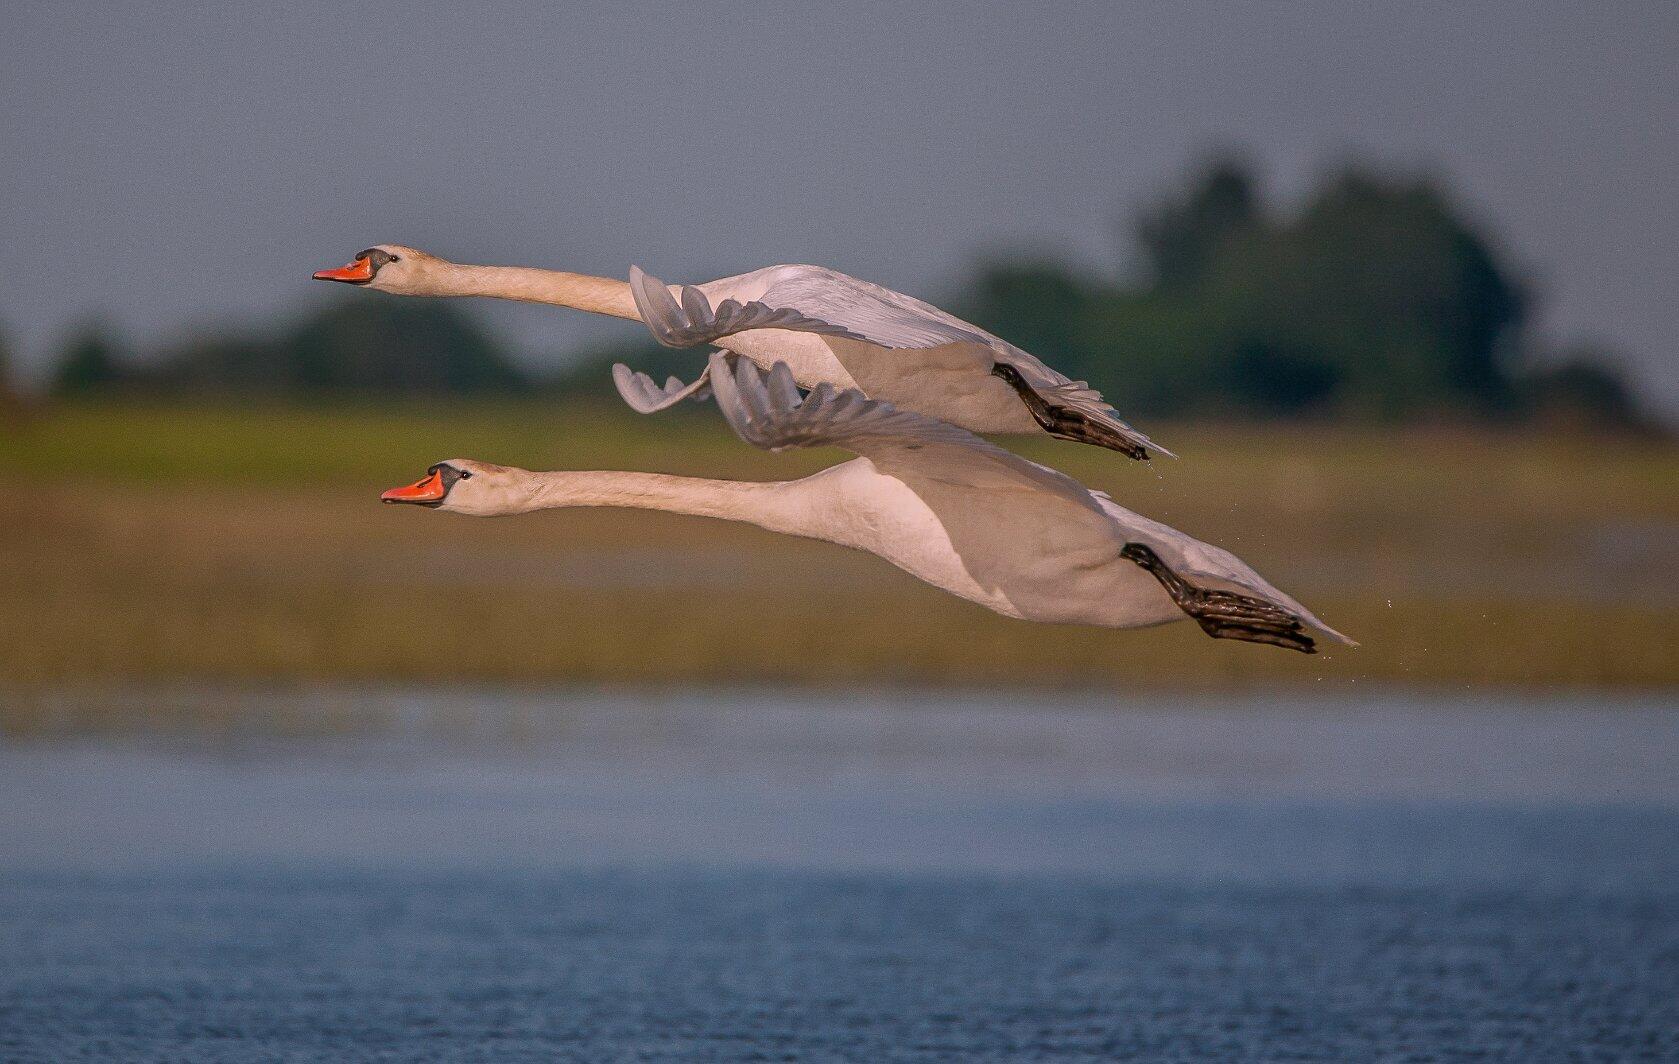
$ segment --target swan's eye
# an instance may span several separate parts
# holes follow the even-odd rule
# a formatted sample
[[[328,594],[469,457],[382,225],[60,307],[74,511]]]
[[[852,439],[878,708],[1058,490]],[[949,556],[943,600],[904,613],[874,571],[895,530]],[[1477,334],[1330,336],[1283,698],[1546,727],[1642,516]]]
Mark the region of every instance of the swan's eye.
[[[458,474],[458,479],[462,480],[471,478],[473,475],[470,471],[461,470]]]
[[[395,262],[400,261],[400,257],[396,255],[389,255],[387,262]]]

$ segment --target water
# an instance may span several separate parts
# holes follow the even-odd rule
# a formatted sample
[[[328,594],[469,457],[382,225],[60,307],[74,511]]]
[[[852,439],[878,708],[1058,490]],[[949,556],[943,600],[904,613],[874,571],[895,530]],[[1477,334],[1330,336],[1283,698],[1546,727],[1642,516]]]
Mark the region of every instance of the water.
[[[304,697],[134,696],[92,718],[66,702],[54,737],[0,747],[0,1059],[435,1060],[694,1059],[1679,1060],[1679,709],[1669,700],[1597,705],[1381,698],[1355,706],[1254,700],[1236,703],[886,694],[844,697],[332,692]],[[87,719],[163,721],[147,735],[86,738]],[[175,727],[208,706],[219,709],[215,733]]]

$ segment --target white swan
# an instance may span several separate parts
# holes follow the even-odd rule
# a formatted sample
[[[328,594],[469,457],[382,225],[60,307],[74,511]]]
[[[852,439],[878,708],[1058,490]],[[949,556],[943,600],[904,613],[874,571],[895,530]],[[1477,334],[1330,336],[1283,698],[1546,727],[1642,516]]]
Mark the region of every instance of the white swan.
[[[438,463],[418,483],[384,492],[383,499],[484,517],[571,506],[619,506],[664,510],[749,522],[776,532],[824,540],[874,553],[927,583],[1008,616],[1029,620],[1128,628],[1154,625],[1190,616],[1209,634],[1314,652],[1309,626],[1340,642],[1350,642],[1231,554],[1121,507],[1103,493],[1090,491],[1063,474],[1019,457],[955,426],[823,384],[802,399],[788,366],[779,363],[767,377],[751,362],[718,352],[707,367],[719,407],[744,441],[771,450],[832,444],[860,456],[798,481],[762,483],[708,480],[638,472],[557,471],[537,473],[462,459]]]
[[[975,431],[990,433],[1048,433],[1059,438],[1108,447],[1138,459],[1168,452],[1123,422],[1095,390],[1056,371],[1032,355],[971,324],[915,298],[825,268],[803,265],[776,266],[675,290],[632,266],[629,282],[550,270],[457,264],[403,245],[383,244],[361,251],[348,266],[315,272],[314,277],[405,295],[484,296],[560,305],[644,322],[658,342],[676,348],[710,344],[742,354],[765,368],[786,361],[799,385],[860,389],[865,395]],[[688,398],[704,396],[705,376],[687,385],[673,378],[663,387],[621,365],[613,369],[627,400],[646,414]]]

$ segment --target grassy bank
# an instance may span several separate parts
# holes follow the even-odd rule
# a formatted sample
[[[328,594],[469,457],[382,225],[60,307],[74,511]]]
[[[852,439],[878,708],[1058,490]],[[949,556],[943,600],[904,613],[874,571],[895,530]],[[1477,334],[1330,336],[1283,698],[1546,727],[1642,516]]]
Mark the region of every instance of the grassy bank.
[[[1661,687],[1679,684],[1673,633],[1679,620],[1679,451],[1665,444],[1454,433],[1192,424],[1144,426],[1184,458],[1148,468],[1098,450],[1048,442],[1024,448],[1143,512],[1235,550],[1365,645],[1312,658],[1206,638],[1188,624],[1139,633],[1015,623],[928,589],[870,556],[721,523],[648,513],[579,510],[488,522],[377,505],[377,490],[414,478],[432,461],[460,455],[536,467],[635,468],[752,479],[794,477],[844,457],[837,452],[767,455],[740,444],[706,411],[650,419],[593,404],[491,407],[254,409],[141,406],[62,407],[0,436],[9,500],[0,524],[0,636],[6,684],[390,680],[848,683],[852,681],[1080,685],[1372,684]]]

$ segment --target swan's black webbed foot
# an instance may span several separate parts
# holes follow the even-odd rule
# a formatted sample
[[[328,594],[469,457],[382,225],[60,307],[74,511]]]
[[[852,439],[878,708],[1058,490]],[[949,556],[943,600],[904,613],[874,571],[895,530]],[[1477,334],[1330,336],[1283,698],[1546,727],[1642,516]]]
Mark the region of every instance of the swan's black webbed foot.
[[[1174,602],[1210,636],[1269,644],[1310,654],[1316,652],[1315,641],[1304,630],[1301,620],[1287,611],[1260,599],[1224,590],[1201,588],[1189,583],[1167,566],[1151,548],[1141,543],[1128,543],[1121,550],[1121,556],[1140,566],[1156,578]]]
[[[1031,386],[1014,366],[997,361],[990,372],[1011,386],[1018,394],[1036,421],[1052,436],[1069,441],[1092,444],[1117,451],[1135,460],[1146,460],[1150,457],[1147,449],[1118,431],[1071,408],[1053,404]]]

